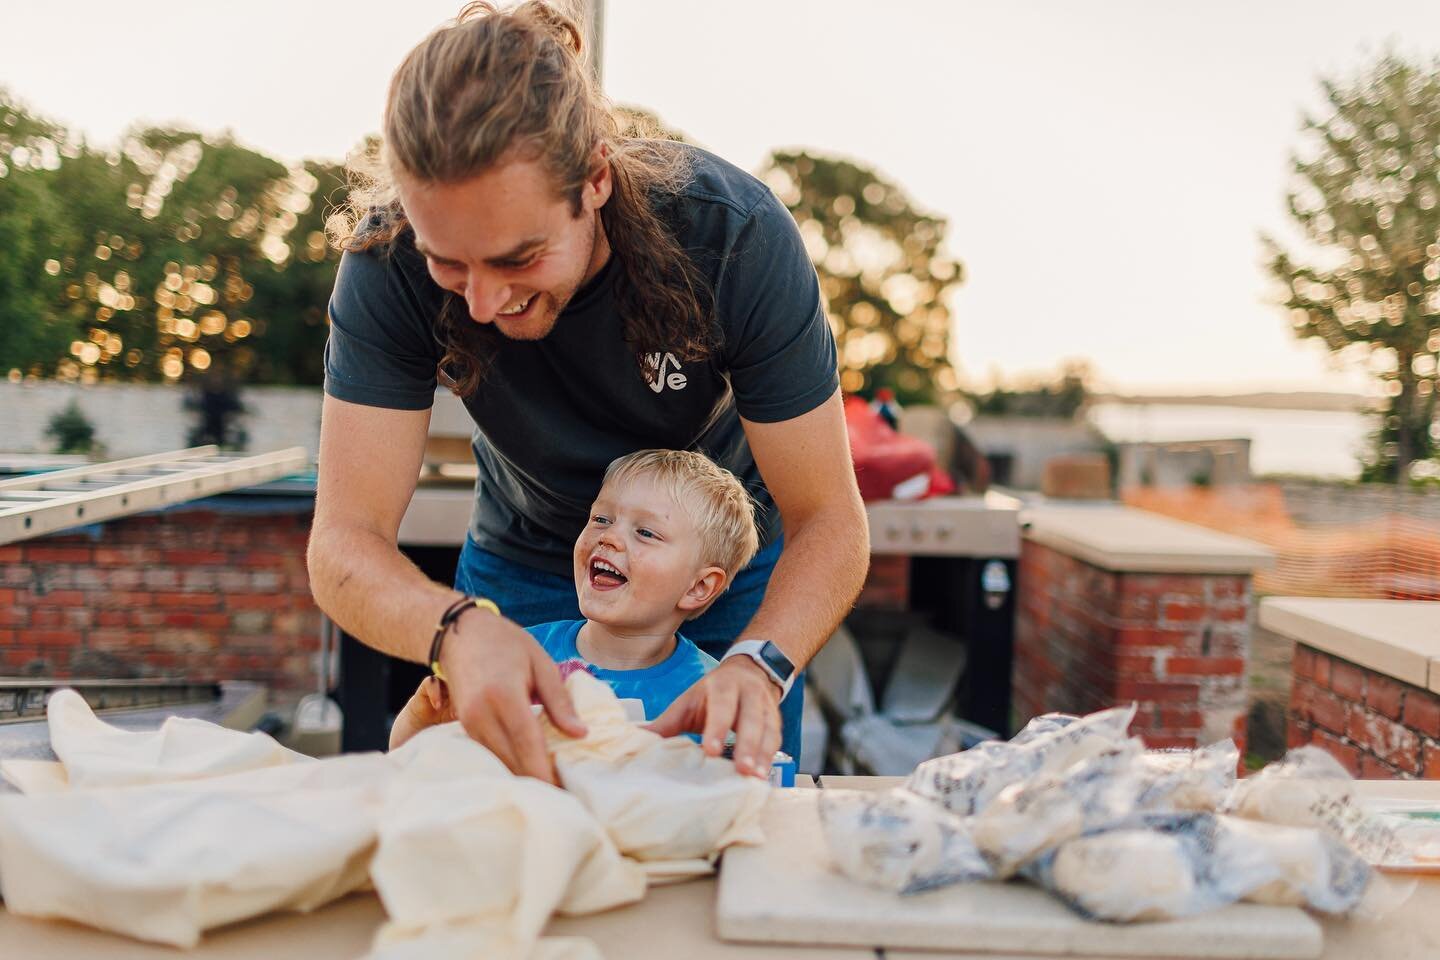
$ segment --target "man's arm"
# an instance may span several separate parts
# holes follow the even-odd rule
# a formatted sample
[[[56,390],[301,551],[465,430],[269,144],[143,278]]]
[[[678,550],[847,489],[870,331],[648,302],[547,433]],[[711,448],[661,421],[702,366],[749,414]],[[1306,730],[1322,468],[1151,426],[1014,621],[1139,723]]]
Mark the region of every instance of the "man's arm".
[[[350,403],[328,395],[323,400],[316,510],[307,556],[312,591],[318,604],[345,630],[377,650],[414,662],[425,662],[434,630],[444,610],[463,595],[431,580],[398,551],[398,529],[417,483],[429,421],[429,411],[395,410]],[[530,710],[530,695],[536,693],[557,725],[573,736],[584,733],[554,666],[529,634],[509,620],[478,609],[459,618],[445,639],[442,662],[455,712],[468,734],[491,749],[512,771],[554,781],[539,723]]]
[[[839,390],[819,407],[794,419],[775,423],[742,422],[756,463],[783,519],[785,542],[760,608],[739,639],[752,638],[775,642],[799,670],[819,650],[859,594],[868,567],[869,539],[866,516],[854,475]],[[742,772],[764,774],[782,738],[777,708],[779,691],[766,673],[749,658],[737,657],[724,662],[686,693],[653,726],[666,736],[686,730],[703,730],[702,742],[707,752],[718,754],[726,731],[736,731],[735,760]]]

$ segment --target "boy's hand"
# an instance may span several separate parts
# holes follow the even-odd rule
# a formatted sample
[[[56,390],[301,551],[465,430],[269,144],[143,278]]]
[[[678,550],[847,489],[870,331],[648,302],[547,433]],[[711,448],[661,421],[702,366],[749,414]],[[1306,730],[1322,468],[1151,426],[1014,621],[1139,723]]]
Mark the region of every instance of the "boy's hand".
[[[492,751],[513,773],[557,784],[557,778],[548,754],[539,717],[531,709],[531,702],[540,703],[553,723],[569,737],[582,737],[586,731],[560,678],[559,669],[530,634],[514,622],[479,609],[457,620],[441,650],[441,664],[453,713],[471,737]]]
[[[720,756],[727,732],[735,731],[734,762],[739,773],[768,778],[774,755],[781,745],[782,732],[779,708],[780,690],[765,672],[748,657],[733,657],[723,662],[691,687],[646,728],[666,737],[687,733],[702,733],[702,747],[709,756]]]
[[[455,720],[456,716],[446,694],[445,687],[437,678],[431,676],[425,678],[397,717],[392,727],[389,742],[389,749],[393,750],[407,741],[424,728]]]

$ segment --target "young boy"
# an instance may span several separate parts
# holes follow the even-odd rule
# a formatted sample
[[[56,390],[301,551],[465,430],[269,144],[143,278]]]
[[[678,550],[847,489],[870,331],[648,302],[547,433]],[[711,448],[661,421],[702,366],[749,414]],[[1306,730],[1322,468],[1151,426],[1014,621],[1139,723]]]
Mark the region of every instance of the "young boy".
[[[646,449],[617,459],[608,467],[588,522],[573,548],[573,570],[582,620],[545,623],[527,629],[563,670],[585,669],[611,686],[619,698],[641,700],[646,720],[653,720],[718,662],[677,632],[681,624],[702,614],[758,551],[752,499],[734,476],[698,452]],[[454,719],[440,682],[427,677],[396,719],[389,742],[392,749],[426,726]]]

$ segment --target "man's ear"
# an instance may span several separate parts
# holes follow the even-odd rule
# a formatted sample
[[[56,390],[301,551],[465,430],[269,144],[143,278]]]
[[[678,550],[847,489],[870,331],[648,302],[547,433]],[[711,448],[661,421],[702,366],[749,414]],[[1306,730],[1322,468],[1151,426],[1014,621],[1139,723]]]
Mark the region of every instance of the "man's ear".
[[[728,579],[724,569],[714,566],[703,568],[677,604],[677,609],[688,613],[702,608],[715,599],[726,587]]]
[[[593,210],[597,210],[605,205],[612,193],[613,183],[608,148],[601,143],[596,145],[591,154],[589,171],[582,187],[582,204]]]

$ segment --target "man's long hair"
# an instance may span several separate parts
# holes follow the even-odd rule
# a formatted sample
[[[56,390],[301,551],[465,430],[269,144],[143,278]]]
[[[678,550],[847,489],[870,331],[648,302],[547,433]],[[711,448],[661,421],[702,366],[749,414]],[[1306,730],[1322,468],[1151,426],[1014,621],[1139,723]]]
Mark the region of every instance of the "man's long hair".
[[[657,375],[652,358],[668,352],[683,360],[705,359],[718,346],[713,291],[663,215],[691,174],[686,154],[671,142],[623,136],[613,108],[597,87],[583,61],[580,29],[572,20],[541,0],[530,0],[507,12],[488,2],[467,3],[454,22],[434,32],[408,55],[392,77],[384,118],[382,145],[350,161],[351,189],[346,207],[330,222],[331,239],[348,251],[391,244],[410,227],[395,190],[394,170],[425,183],[462,183],[501,163],[521,158],[540,162],[577,217],[597,146],[604,146],[614,187],[599,215],[615,261],[614,295],[625,335],[648,379]],[[470,318],[462,297],[447,293],[434,330],[445,351],[440,371],[456,393],[469,397],[477,388],[503,334]]]

